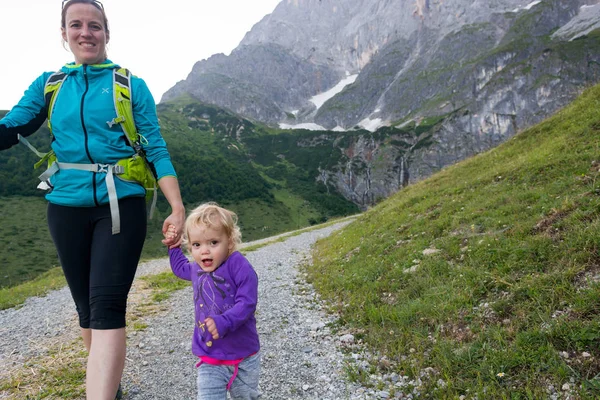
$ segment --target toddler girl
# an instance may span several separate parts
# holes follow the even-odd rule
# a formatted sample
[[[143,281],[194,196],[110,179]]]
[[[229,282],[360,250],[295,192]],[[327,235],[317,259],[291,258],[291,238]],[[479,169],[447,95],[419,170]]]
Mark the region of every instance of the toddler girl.
[[[185,224],[184,241],[194,260],[190,262],[179,247],[181,242],[169,248],[170,265],[174,274],[180,278],[192,281],[195,307],[195,324],[191,350],[198,358],[198,399],[226,399],[228,390],[232,399],[257,399],[260,363],[259,344],[255,315],[258,293],[258,277],[250,263],[235,247],[242,241],[236,214],[211,202],[199,206],[190,213]],[[169,239],[177,234],[173,225],[165,235]]]

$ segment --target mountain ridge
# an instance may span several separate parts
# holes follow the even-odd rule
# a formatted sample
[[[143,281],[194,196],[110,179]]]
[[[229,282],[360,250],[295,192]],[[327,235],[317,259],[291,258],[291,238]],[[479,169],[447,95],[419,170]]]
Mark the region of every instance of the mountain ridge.
[[[300,0],[281,2],[272,13],[256,24],[230,55],[197,62],[187,80],[180,82],[162,97],[166,101],[184,93],[205,102],[218,104],[253,121],[288,128],[298,127],[331,132],[354,131],[387,132],[389,136],[377,135],[381,140],[363,140],[352,149],[344,148],[342,152],[353,155],[348,162],[329,168],[320,167],[321,172],[315,180],[324,179],[363,209],[399,190],[409,182],[416,182],[447,166],[498,145],[566,105],[585,89],[600,80],[600,0],[549,0],[526,2],[514,0],[479,1],[475,0],[367,0],[339,1]],[[397,132],[415,129],[431,119],[437,124],[426,123],[428,147],[393,146]],[[331,97],[317,103],[315,99],[350,76],[355,78]],[[373,163],[378,157],[387,159],[382,163]]]

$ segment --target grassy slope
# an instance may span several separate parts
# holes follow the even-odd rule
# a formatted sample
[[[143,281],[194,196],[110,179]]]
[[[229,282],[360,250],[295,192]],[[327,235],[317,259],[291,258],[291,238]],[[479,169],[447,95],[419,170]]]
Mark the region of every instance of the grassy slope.
[[[17,196],[8,198],[2,198],[0,202],[0,236],[2,240],[2,251],[0,251],[0,277],[3,285],[28,280],[47,270],[51,267],[59,265],[55,249],[49,235],[46,222],[46,210],[47,202],[41,197],[28,197]],[[31,257],[31,253],[35,253],[36,257]]]
[[[432,367],[437,375],[424,381],[426,394],[434,398],[456,398],[461,395],[477,395],[481,398],[548,398],[546,390],[550,384],[559,389],[572,378],[571,393],[580,398],[598,398],[600,394],[600,209],[599,166],[600,154],[600,85],[586,92],[574,103],[542,123],[520,134],[497,148],[449,168],[400,192],[366,213],[354,223],[318,244],[313,265],[307,267],[310,279],[341,317],[341,323],[351,330],[377,354],[385,354],[391,361],[390,370],[417,378],[425,368]],[[354,370],[357,379],[367,379],[366,374]]]

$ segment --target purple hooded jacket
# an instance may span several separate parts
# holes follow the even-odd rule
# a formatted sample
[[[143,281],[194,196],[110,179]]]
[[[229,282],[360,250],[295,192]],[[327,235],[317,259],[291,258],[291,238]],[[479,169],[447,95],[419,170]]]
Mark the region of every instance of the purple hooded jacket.
[[[259,351],[260,347],[258,334],[256,326],[255,312],[258,298],[258,276],[249,262],[242,254],[236,251],[229,256],[223,264],[214,271],[209,273],[204,272],[195,261],[189,261],[180,248],[169,249],[170,263],[173,273],[180,278],[186,280],[191,280],[194,293],[195,317],[195,324],[192,345],[192,352],[197,356],[207,356],[220,360],[234,360],[247,357]],[[208,317],[212,317],[215,322],[220,338],[214,341],[202,322]]]

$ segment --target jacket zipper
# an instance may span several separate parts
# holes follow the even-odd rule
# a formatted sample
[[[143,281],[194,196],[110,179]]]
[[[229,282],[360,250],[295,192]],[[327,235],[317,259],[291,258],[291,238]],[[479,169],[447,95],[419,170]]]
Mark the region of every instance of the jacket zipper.
[[[80,111],[80,116],[82,128],[84,135],[84,143],[86,154],[91,164],[95,163],[93,159],[89,150],[88,141],[88,134],[85,123],[84,116],[84,108],[85,98],[87,94],[89,87],[87,72],[87,65],[83,65],[83,72],[85,84],[85,90],[81,98]],[[94,202],[96,206],[99,206],[97,195],[96,174],[92,174],[91,179],[92,179],[93,193]]]

